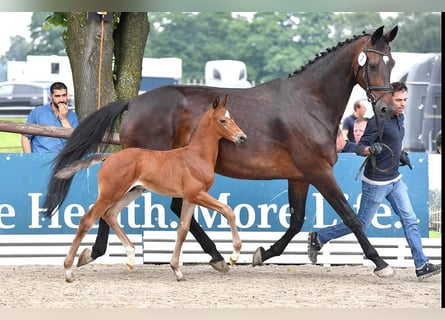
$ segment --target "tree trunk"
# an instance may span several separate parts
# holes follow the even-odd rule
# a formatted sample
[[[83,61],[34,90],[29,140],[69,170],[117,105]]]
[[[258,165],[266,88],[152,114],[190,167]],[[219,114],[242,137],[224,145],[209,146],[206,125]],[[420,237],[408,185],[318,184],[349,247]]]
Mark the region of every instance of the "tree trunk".
[[[67,12],[67,30],[65,36],[66,47],[72,70],[76,105],[76,112],[81,120],[96,110],[117,99],[125,99],[137,95],[139,90],[142,71],[142,61],[149,28],[147,13],[143,12],[134,13],[130,12],[113,14],[113,21],[103,21],[97,13],[75,12]]]
[[[149,29],[148,17],[146,12],[123,12],[120,16],[120,21],[118,27],[114,32],[114,47],[115,63],[114,67],[115,83],[115,87],[118,99],[125,99],[137,95],[139,90],[142,74],[142,62]]]
[[[76,105],[75,107],[80,121],[81,120],[99,108],[117,99],[113,83],[112,65],[113,59],[113,43],[112,34],[114,26],[112,22],[102,22],[101,19],[88,19],[87,14],[100,16],[95,13],[77,12],[67,12],[67,29],[65,37],[66,47],[72,70]],[[100,92],[98,89],[100,85]]]

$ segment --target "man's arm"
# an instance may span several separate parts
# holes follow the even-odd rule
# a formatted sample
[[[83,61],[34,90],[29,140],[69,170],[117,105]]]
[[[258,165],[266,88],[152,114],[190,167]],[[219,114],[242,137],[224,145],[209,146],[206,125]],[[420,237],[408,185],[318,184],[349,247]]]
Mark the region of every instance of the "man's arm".
[[[27,136],[23,135],[21,135],[21,142],[22,148],[24,153],[32,153],[31,143],[29,138]]]

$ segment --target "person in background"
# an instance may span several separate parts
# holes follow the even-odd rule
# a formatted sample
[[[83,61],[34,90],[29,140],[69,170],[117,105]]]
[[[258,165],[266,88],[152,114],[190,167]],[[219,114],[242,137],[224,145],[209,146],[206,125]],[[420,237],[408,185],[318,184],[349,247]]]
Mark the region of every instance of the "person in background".
[[[343,133],[340,127],[337,133],[336,145],[337,153],[355,153],[357,144],[349,141],[345,139]]]
[[[68,128],[76,128],[78,124],[78,117],[74,112],[68,109],[67,101],[68,97],[68,91],[66,85],[61,82],[55,82],[50,87],[50,101],[44,105],[33,109],[28,116],[26,123],[61,127]],[[63,138],[51,137],[28,134],[23,134],[21,138],[22,149],[24,153],[57,153],[61,151],[66,143],[67,140]]]
[[[363,134],[364,134],[369,118],[365,117],[358,117],[354,122],[353,133],[355,141],[355,143],[359,143]]]
[[[366,107],[365,100],[360,99],[355,102],[353,106],[354,110],[352,114],[347,117],[343,119],[342,126],[343,132],[346,138],[351,142],[357,142],[354,137],[353,133],[354,123],[357,118],[359,118],[364,117],[364,116],[366,112]]]
[[[404,124],[404,112],[408,96],[406,84],[400,82],[395,82],[391,84],[393,88],[392,96],[395,109],[395,114],[389,119],[383,122],[383,132],[381,142],[379,136],[379,124],[374,116],[369,120],[364,133],[357,145],[356,151],[357,155],[373,157],[375,161],[367,161],[362,178],[362,193],[358,215],[364,230],[369,226],[377,210],[384,199],[388,200],[392,208],[399,218],[408,244],[411,250],[417,278],[421,280],[441,272],[441,264],[436,265],[429,262],[423,251],[417,218],[410,201],[407,187],[403,181],[399,169],[399,165],[407,165],[412,169],[408,156],[402,152],[402,143],[405,131]],[[351,233],[351,229],[342,222],[338,224],[321,229],[317,232],[310,232],[308,236],[308,255],[311,262],[316,264],[318,251],[329,241]],[[376,168],[385,168],[385,170],[376,170]],[[393,159],[400,159],[400,161],[393,161]]]
[[[342,130],[339,130],[336,141],[337,153],[355,153],[356,149],[357,143],[351,142],[350,141],[345,139]],[[354,125],[353,131],[355,140],[359,142],[365,130],[369,118],[365,117],[360,117],[355,120]]]
[[[440,129],[436,136],[436,141],[437,153],[441,154],[441,131]]]

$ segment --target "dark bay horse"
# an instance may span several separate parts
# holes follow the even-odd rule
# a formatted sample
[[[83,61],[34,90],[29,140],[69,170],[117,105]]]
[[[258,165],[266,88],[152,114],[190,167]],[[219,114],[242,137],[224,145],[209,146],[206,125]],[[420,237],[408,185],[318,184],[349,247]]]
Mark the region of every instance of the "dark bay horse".
[[[366,92],[377,118],[385,119],[391,116],[394,110],[391,97],[390,73],[395,63],[391,55],[390,42],[395,38],[398,30],[397,26],[385,33],[383,25],[370,34],[365,33],[343,41],[319,54],[311,61],[285,78],[278,78],[248,89],[233,89],[184,85],[160,87],[130,99],[112,103],[88,116],[74,131],[66,146],[54,161],[54,172],[96,150],[105,134],[111,137],[117,122],[126,110],[120,126],[120,140],[123,148],[136,147],[165,150],[186,145],[199,118],[215,95],[228,94],[234,106],[232,112],[238,123],[250,138],[243,148],[237,148],[232,144],[222,140],[215,170],[218,174],[241,179],[287,179],[290,210],[290,227],[268,250],[259,247],[253,257],[253,265],[258,265],[270,258],[281,254],[294,236],[301,230],[305,217],[306,199],[310,183],[318,190],[354,233],[365,254],[376,266],[374,272],[379,276],[391,276],[393,271],[372,246],[363,231],[360,222],[344,196],[334,176],[333,167],[337,161],[336,138],[337,129],[354,85],[358,83]],[[50,180],[44,206],[47,210],[46,214],[49,218],[63,201],[69,189],[71,180],[60,180],[53,175]],[[205,252],[212,256],[211,265],[215,268],[226,271],[227,265],[214,244],[193,218],[190,230]],[[83,253],[79,265],[90,262],[105,252],[109,229],[107,224],[100,220],[98,235],[92,252],[88,249]],[[180,214],[180,200],[174,199],[171,206],[176,215]]]
[[[134,246],[118,223],[117,216],[121,210],[138,197],[145,189],[164,195],[181,198],[183,201],[177,233],[177,238],[171,260],[170,265],[178,281],[184,278],[179,266],[179,258],[182,246],[190,227],[190,223],[196,204],[220,212],[228,221],[231,227],[233,244],[233,252],[230,258],[231,263],[235,264],[239,257],[241,246],[241,240],[237,230],[235,214],[229,206],[215,199],[208,193],[214,181],[214,168],[216,164],[220,140],[224,138],[239,145],[245,142],[247,138],[238,126],[226,108],[227,95],[220,105],[218,95],[213,100],[213,106],[202,117],[188,145],[184,147],[165,151],[151,150],[139,148],[126,148],[110,155],[104,154],[94,155],[75,162],[61,169],[55,174],[58,179],[69,179],[78,171],[91,166],[96,163],[103,161],[98,173],[98,196],[96,202],[82,217],[73,242],[64,262],[66,281],[71,283],[74,279],[72,269],[74,259],[82,239],[99,217],[103,218],[114,231],[122,243],[127,253],[127,266],[130,270],[134,267],[135,251]]]

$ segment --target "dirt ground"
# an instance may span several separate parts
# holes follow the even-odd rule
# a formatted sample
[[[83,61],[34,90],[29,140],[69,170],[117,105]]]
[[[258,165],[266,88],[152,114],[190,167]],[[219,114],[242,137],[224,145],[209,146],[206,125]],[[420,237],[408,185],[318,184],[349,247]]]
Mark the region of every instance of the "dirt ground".
[[[193,308],[441,308],[441,274],[423,281],[418,281],[413,268],[396,268],[395,277],[388,279],[380,279],[372,273],[373,267],[359,266],[334,266],[330,267],[307,265],[278,265],[268,264],[258,267],[247,265],[236,265],[226,274],[219,273],[206,264],[186,265],[182,268],[186,281],[177,282],[168,265],[136,265],[133,271],[129,272],[124,265],[116,264],[111,265],[93,264],[74,269],[76,281],[72,283],[65,283],[63,266],[42,266],[38,265],[14,266],[0,266],[0,308],[172,308],[176,309]]]

